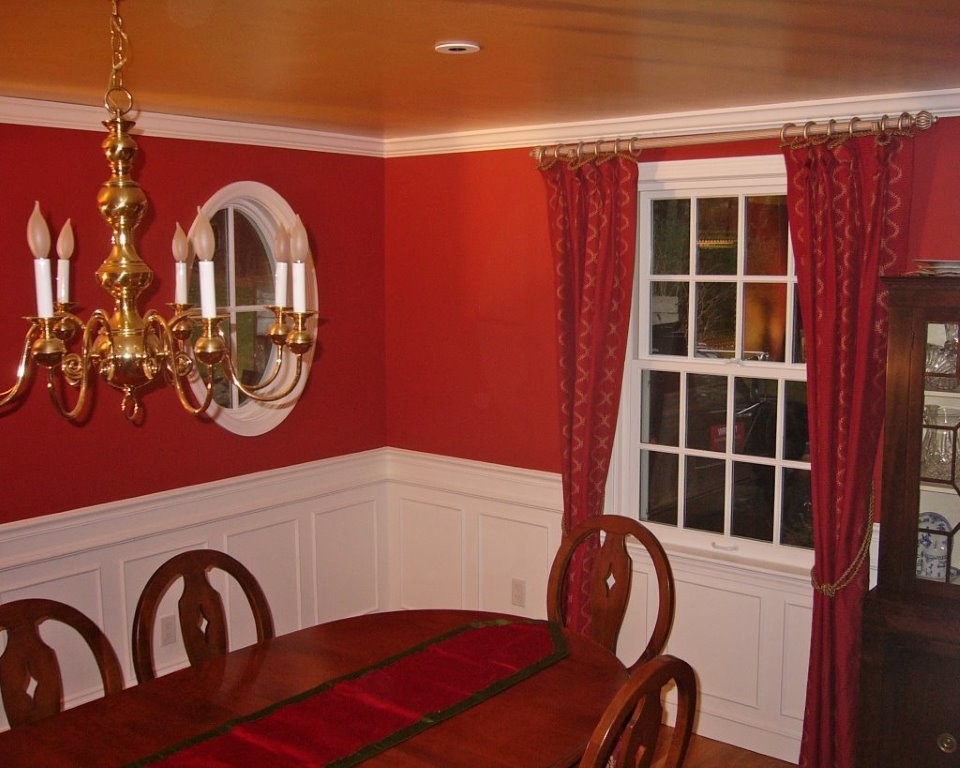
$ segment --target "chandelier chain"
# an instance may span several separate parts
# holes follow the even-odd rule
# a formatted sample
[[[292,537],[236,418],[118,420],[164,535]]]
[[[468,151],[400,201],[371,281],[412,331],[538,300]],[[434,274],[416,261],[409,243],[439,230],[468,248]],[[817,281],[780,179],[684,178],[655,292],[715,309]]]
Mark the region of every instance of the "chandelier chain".
[[[124,115],[132,109],[133,101],[131,93],[125,86],[123,82],[123,69],[127,61],[127,48],[129,40],[123,25],[123,21],[119,11],[119,0],[112,0],[112,11],[110,19],[111,60],[111,73],[108,87],[104,97],[104,106],[115,119]]]

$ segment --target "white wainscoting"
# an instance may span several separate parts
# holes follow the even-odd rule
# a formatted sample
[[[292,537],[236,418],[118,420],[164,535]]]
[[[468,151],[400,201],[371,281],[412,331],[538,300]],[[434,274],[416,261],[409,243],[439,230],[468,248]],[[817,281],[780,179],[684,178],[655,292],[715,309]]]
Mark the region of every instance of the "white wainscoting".
[[[133,683],[129,633],[137,597],[149,574],[172,553],[199,546],[221,548],[242,560],[260,581],[271,605],[278,633],[350,615],[399,608],[464,607],[544,617],[547,575],[561,535],[561,487],[558,475],[392,449],[381,449],[0,526],[0,602],[30,596],[48,596],[74,605],[101,624],[120,656],[129,683]],[[749,564],[715,560],[698,553],[668,548],[677,586],[678,615],[667,651],[688,659],[698,672],[702,691],[698,733],[794,762],[798,756],[803,709],[812,600],[808,577]],[[633,592],[618,651],[628,663],[641,652],[656,609],[657,592],[651,565],[636,551]],[[43,633],[62,656],[68,706],[99,695],[99,682],[80,645],[68,633]],[[241,595],[223,582],[233,648],[254,641],[253,625]],[[158,645],[158,668],[165,672],[186,664],[181,644]],[[175,615],[175,596],[169,596],[158,616]]]

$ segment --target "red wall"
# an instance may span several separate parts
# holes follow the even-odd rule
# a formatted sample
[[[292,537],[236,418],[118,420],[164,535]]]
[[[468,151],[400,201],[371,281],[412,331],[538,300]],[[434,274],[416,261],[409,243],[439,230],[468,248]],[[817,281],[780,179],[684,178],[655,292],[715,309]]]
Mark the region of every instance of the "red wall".
[[[172,390],[158,389],[145,395],[146,421],[141,427],[130,425],[119,412],[120,393],[98,381],[96,401],[89,422],[79,429],[57,416],[48,400],[42,376],[34,379],[30,396],[18,409],[0,417],[0,471],[4,480],[0,509],[0,523],[382,446],[386,443],[383,290],[383,163],[380,159],[145,137],[139,139],[139,180],[150,199],[151,211],[139,230],[138,251],[156,272],[149,305],[163,309],[173,296],[173,274],[170,244],[176,220],[187,229],[200,205],[225,183],[254,179],[275,188],[301,216],[309,233],[317,268],[321,315],[328,320],[319,330],[320,348],[308,386],[291,416],[276,430],[255,438],[238,437],[183,412]],[[83,314],[111,303],[92,275],[109,251],[109,231],[96,212],[96,193],[109,172],[99,146],[103,136],[95,132],[41,129],[0,125],[0,251],[3,255],[0,277],[0,389],[13,384],[17,353],[27,326],[20,318],[35,312],[31,256],[26,245],[26,221],[37,198],[55,237],[65,219],[72,216],[77,243],[72,280]]]
[[[294,414],[275,431],[257,438],[239,438],[184,414],[170,392],[158,391],[146,396],[147,423],[137,429],[119,416],[119,394],[102,385],[90,424],[76,429],[54,414],[37,380],[25,405],[0,419],[0,464],[5,481],[0,521],[13,520],[386,445],[534,469],[559,471],[553,267],[549,250],[543,181],[525,149],[384,160],[144,137],[140,179],[154,206],[139,240],[140,251],[158,273],[153,304],[169,301],[173,290],[169,243],[176,219],[187,227],[198,205],[225,183],[245,179],[264,181],[286,197],[308,227],[318,267],[321,312],[329,321],[319,330],[322,349],[308,387]],[[5,310],[0,320],[0,388],[13,382],[15,355],[26,326],[18,317],[34,313],[32,266],[24,237],[33,199],[39,199],[53,227],[72,215],[79,245],[75,259],[79,300],[88,310],[105,302],[91,275],[107,252],[107,230],[95,210],[94,197],[107,172],[96,133],[0,126],[0,247],[4,256],[0,284]],[[911,247],[917,258],[952,258],[960,236],[960,119],[943,120],[917,142]],[[643,161],[778,152],[775,141],[647,152]]]
[[[526,149],[387,160],[386,165],[386,224],[387,432],[389,445],[548,471],[560,471],[553,270],[549,249],[543,181]],[[910,249],[917,258],[959,258],[960,228],[960,119],[947,119],[919,138],[915,147],[916,174]],[[660,150],[644,152],[641,162],[688,158],[780,153],[777,140]]]

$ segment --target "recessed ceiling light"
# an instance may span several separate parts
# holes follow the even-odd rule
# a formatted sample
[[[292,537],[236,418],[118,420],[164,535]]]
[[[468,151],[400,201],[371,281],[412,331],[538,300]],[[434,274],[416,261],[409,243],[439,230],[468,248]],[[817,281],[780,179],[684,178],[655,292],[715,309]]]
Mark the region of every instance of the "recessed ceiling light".
[[[480,45],[471,41],[456,40],[458,41],[442,41],[435,44],[434,49],[436,52],[444,54],[461,55],[476,53],[480,50]]]

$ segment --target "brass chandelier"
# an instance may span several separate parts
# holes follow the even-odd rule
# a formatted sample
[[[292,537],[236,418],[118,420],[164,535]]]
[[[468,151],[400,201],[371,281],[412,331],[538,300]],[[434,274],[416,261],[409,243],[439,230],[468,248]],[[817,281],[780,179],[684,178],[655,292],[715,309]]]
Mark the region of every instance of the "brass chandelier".
[[[139,310],[139,296],[152,282],[153,272],[137,253],[133,234],[147,210],[147,197],[131,174],[137,146],[130,132],[135,123],[125,117],[133,105],[133,97],[123,83],[123,68],[126,61],[127,37],[116,0],[111,0],[110,35],[113,67],[103,101],[110,118],[102,122],[108,133],[102,144],[111,174],[97,194],[98,211],[111,230],[111,252],[95,273],[100,284],[114,299],[113,311],[94,309],[85,323],[76,313],[69,296],[69,273],[74,238],[68,218],[57,240],[58,264],[55,299],[52,288],[49,233],[37,203],[27,226],[28,243],[34,258],[38,316],[26,318],[30,325],[23,343],[15,384],[0,394],[0,409],[14,405],[25,393],[35,366],[47,369],[47,388],[56,411],[73,422],[85,418],[94,372],[122,393],[121,411],[132,423],[142,422],[141,392],[158,382],[172,385],[184,409],[197,416],[205,414],[213,401],[215,370],[218,366],[232,384],[247,397],[260,402],[280,402],[294,391],[303,373],[303,356],[312,349],[314,338],[307,321],[316,313],[306,311],[305,264],[309,248],[305,229],[298,217],[291,231],[280,230],[274,249],[276,264],[275,304],[267,308],[276,318],[266,333],[275,352],[272,368],[255,385],[241,383],[220,323],[227,317],[216,312],[213,266],[214,231],[200,209],[189,240],[178,224],[172,245],[177,274],[175,296],[169,320],[155,309]],[[187,302],[187,262],[191,245],[199,263],[201,305],[199,310]],[[288,257],[292,268],[292,307],[286,306]],[[196,376],[202,383],[203,397],[196,396],[190,381]],[[280,376],[291,365],[295,365],[292,376]],[[76,389],[71,406],[65,392]]]

